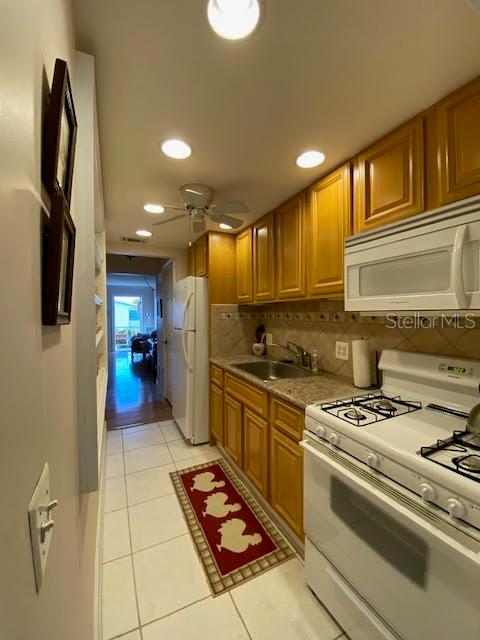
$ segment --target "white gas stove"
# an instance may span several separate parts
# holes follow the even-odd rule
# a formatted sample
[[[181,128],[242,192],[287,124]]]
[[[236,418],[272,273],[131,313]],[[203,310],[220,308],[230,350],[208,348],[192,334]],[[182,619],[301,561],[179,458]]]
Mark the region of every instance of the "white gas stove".
[[[384,383],[380,391],[346,399],[309,405],[306,411],[306,426],[307,430],[421,496],[424,500],[437,505],[449,513],[451,517],[461,519],[480,529],[480,437],[475,437],[466,431],[466,422],[470,409],[480,401],[480,363],[470,361],[384,350],[379,365],[383,373]]]
[[[305,562],[307,582],[353,640],[422,640],[426,638],[476,640],[480,639],[480,616],[478,612],[478,586],[480,582],[480,439],[466,431],[467,416],[471,408],[480,402],[480,362],[384,350],[379,365],[384,378],[381,390],[347,399],[318,403],[307,406],[304,436],[304,480]]]

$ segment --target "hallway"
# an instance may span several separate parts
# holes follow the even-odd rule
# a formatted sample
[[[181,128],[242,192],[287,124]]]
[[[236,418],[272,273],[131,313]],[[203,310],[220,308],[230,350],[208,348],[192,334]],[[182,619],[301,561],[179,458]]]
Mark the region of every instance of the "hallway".
[[[143,360],[142,356],[137,354],[132,364],[130,350],[109,353],[109,376],[106,406],[106,416],[107,426],[109,430],[121,428],[127,426],[146,424],[171,418],[171,405],[164,399],[160,383],[153,382],[150,365],[149,358]]]

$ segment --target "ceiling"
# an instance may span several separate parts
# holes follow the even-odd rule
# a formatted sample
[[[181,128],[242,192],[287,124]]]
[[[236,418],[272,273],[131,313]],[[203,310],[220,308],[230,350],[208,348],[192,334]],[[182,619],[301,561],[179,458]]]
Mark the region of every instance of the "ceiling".
[[[206,0],[75,0],[77,47],[96,56],[98,109],[108,237],[113,242],[141,227],[155,229],[151,244],[167,247],[184,247],[189,238],[188,224],[184,220],[153,228],[154,217],[143,212],[143,202],[178,203],[178,187],[187,182],[203,182],[215,188],[217,201],[246,200],[252,211],[244,220],[252,222],[401,122],[480,73],[480,16],[463,0],[267,0],[263,22],[253,36],[241,42],[226,42],[212,32],[206,20]],[[167,158],[159,150],[159,142],[168,137],[183,137],[195,151],[185,162]],[[302,170],[295,165],[296,155],[312,146],[326,153],[326,162],[316,169]]]

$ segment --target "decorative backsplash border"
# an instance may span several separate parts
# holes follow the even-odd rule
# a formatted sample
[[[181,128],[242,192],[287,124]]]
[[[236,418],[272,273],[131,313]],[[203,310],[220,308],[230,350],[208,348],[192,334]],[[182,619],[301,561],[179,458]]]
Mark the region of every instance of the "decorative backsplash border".
[[[363,315],[353,312],[345,312],[342,300],[328,300],[320,302],[291,303],[287,302],[255,307],[231,305],[212,305],[212,319],[211,350],[212,356],[221,356],[250,354],[256,327],[260,324],[264,324],[276,343],[285,345],[288,340],[297,343],[309,351],[316,349],[319,353],[321,369],[352,378],[351,353],[348,361],[338,360],[335,355],[335,345],[337,341],[348,342],[360,338],[368,340],[373,372],[375,365],[375,353],[387,348],[441,355],[451,357],[480,359],[480,319],[468,316],[457,321],[427,314],[415,316],[373,315]],[[281,358],[285,353],[283,349],[269,347],[269,353],[275,357]]]

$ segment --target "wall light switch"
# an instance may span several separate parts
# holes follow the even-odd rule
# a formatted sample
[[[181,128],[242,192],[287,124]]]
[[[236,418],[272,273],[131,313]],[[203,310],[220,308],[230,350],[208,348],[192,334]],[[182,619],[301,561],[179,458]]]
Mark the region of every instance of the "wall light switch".
[[[336,344],[336,358],[347,361],[349,357],[349,343],[347,342],[343,342],[337,341]]]
[[[30,502],[28,509],[33,559],[37,592],[39,592],[42,585],[51,541],[53,534],[54,522],[51,517],[53,509],[58,505],[58,501],[51,498],[50,489],[49,466],[45,463],[43,470]]]
[[[271,333],[266,333],[266,344],[267,346],[272,345],[273,342],[272,335]]]

